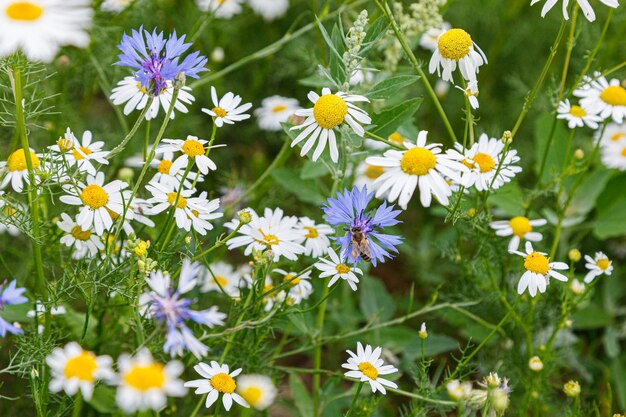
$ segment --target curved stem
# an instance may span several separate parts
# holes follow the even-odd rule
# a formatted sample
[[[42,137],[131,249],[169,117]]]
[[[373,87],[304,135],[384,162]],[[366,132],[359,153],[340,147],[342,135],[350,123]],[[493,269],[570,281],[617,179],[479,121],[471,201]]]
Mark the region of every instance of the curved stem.
[[[360,393],[363,387],[364,383],[365,382],[359,382],[355,393],[349,409],[348,410],[345,416],[345,417],[349,417],[351,414],[353,409],[357,402]]]
[[[323,337],[323,328],[327,303],[327,295],[329,290],[328,285],[330,277],[325,277],[323,284],[323,288],[321,296],[322,300],[323,300],[319,307],[315,325],[317,332],[315,339],[316,346],[314,351],[313,360],[313,369],[318,371],[321,367],[321,362],[322,344],[320,342]],[[321,380],[321,376],[318,372],[313,375],[313,399],[314,417],[320,416],[320,398],[319,394]]]

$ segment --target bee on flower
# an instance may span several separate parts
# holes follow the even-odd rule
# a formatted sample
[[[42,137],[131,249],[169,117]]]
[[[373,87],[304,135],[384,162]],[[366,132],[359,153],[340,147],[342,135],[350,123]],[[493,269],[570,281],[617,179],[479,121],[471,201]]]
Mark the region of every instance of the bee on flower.
[[[374,349],[369,345],[364,346],[358,341],[356,354],[350,350],[346,350],[350,357],[347,362],[340,366],[349,370],[345,373],[345,377],[357,379],[361,382],[368,382],[374,394],[379,390],[384,396],[386,393],[386,387],[397,389],[397,384],[380,376],[385,375],[390,375],[399,371],[393,365],[384,365],[384,361],[380,358],[382,351],[381,346]]]
[[[593,258],[589,255],[585,255],[585,261],[587,262],[585,266],[589,271],[584,278],[584,282],[588,284],[592,282],[596,277],[603,275],[609,276],[613,273],[613,268],[612,261],[602,252],[596,252]]]
[[[484,53],[473,41],[471,37],[466,31],[456,28],[452,28],[440,34],[437,40],[437,47],[434,51],[429,64],[429,72],[432,73],[436,72],[445,81],[453,82],[452,72],[456,70],[457,65],[464,79],[470,81],[475,81],[480,66],[487,63],[487,59]]]
[[[533,242],[538,242],[542,240],[543,236],[541,233],[534,231],[534,228],[547,224],[547,219],[539,219],[531,220],[523,216],[517,216],[508,220],[491,222],[490,227],[495,230],[497,236],[512,236],[508,246],[508,251],[510,252],[517,251],[522,240]]]
[[[551,262],[545,253],[534,250],[531,242],[526,242],[525,248],[525,252],[512,251],[511,252],[524,258],[524,267],[526,270],[519,281],[517,289],[518,294],[523,294],[528,288],[531,297],[536,297],[537,291],[544,293],[551,277],[560,281],[567,282],[568,278],[557,270],[568,270],[569,266],[563,262]]]
[[[208,114],[214,118],[214,122],[217,127],[221,127],[225,124],[233,124],[237,122],[249,119],[251,115],[244,113],[252,107],[252,103],[246,103],[241,105],[242,98],[238,95],[234,95],[231,91],[227,93],[219,100],[217,94],[215,87],[211,86],[211,96],[214,107],[210,109],[208,108],[202,108],[201,111]]]
[[[193,368],[203,379],[199,379],[185,382],[184,387],[196,388],[195,393],[200,395],[207,394],[205,405],[207,409],[216,402],[222,393],[222,402],[226,411],[231,409],[233,401],[246,408],[250,407],[244,398],[236,392],[237,388],[237,384],[234,378],[238,376],[242,371],[241,367],[231,372],[228,365],[224,364],[221,365],[215,361],[211,361],[211,365],[201,362]]]

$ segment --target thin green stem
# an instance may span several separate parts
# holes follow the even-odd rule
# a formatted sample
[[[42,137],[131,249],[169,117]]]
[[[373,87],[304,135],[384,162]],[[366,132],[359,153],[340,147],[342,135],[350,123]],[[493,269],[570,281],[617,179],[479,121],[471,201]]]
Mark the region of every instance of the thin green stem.
[[[327,296],[329,289],[328,285],[330,277],[325,277],[323,284],[323,288],[321,296],[322,302],[319,307],[315,325],[317,332],[315,336],[314,341],[316,344],[313,355],[313,369],[318,371],[321,367],[322,344],[320,342],[323,337],[323,328],[327,304]],[[321,375],[317,373],[313,375],[312,389],[313,391],[313,399],[314,417],[320,416],[320,392]]]
[[[403,150],[405,150],[405,148],[397,143],[384,138],[373,133],[368,131],[365,131],[365,135],[373,139],[382,143],[384,143],[396,149]]]
[[[359,395],[363,387],[364,383],[365,382],[359,382],[355,393],[349,409],[348,410],[345,416],[345,417],[349,417],[351,414],[358,400]],[[314,374],[317,375],[319,374]]]
[[[154,97],[150,97],[147,102],[145,108],[141,112],[131,129],[119,145],[116,146],[109,154],[106,158],[110,158],[114,156],[123,151],[128,142],[132,139],[145,118],[145,114],[146,114],[154,99]],[[172,105],[176,102],[172,101]],[[147,134],[150,132],[148,130]]]

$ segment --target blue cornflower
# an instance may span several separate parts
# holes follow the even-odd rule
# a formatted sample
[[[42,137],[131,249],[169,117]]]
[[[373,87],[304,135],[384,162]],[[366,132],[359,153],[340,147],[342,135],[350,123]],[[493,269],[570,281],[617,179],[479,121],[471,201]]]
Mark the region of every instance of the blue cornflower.
[[[197,311],[191,309],[192,300],[182,296],[196,287],[199,275],[202,269],[201,264],[193,263],[186,259],[183,263],[177,288],[172,283],[169,274],[160,271],[152,272],[150,278],[145,279],[151,290],[140,296],[140,305],[146,309],[146,313],[156,320],[166,325],[168,334],[164,346],[164,351],[172,356],[182,356],[184,350],[188,350],[199,359],[205,356],[208,351],[208,347],[195,337],[193,333],[186,323],[187,320],[210,327],[224,324],[225,314],[218,311],[216,306],[206,310]]]
[[[139,30],[132,30],[132,37],[124,34],[121,43],[117,46],[123,53],[118,55],[119,61],[114,65],[126,66],[133,69],[135,79],[148,91],[153,95],[157,96],[168,87],[168,83],[173,83],[178,75],[182,73],[186,77],[199,78],[197,73],[208,70],[203,66],[207,63],[207,58],[200,55],[198,51],[191,53],[181,60],[181,55],[190,48],[191,43],[184,43],[185,35],[179,38],[174,31],[166,41],[162,32],[157,33],[155,28],[151,34],[141,26]]]
[[[6,305],[13,305],[26,303],[28,299],[22,295],[27,290],[24,288],[16,288],[16,282],[14,279],[5,287],[3,283],[0,287],[0,311],[1,313]],[[22,334],[23,332],[21,329],[13,325],[0,317],[0,336],[5,337],[7,332],[14,334]]]
[[[378,261],[384,262],[385,258],[393,258],[389,251],[398,252],[396,248],[402,241],[403,237],[379,233],[382,228],[395,225],[401,222],[396,219],[401,210],[394,210],[394,206],[388,206],[385,201],[375,210],[367,210],[367,206],[375,193],[368,193],[365,187],[360,190],[355,186],[350,192],[346,188],[343,194],[337,192],[337,199],[329,198],[327,204],[323,208],[326,215],[327,222],[337,229],[342,226],[347,233],[343,236],[335,239],[341,244],[341,252],[340,257],[355,264],[361,260],[367,261],[369,257],[374,267]],[[366,253],[362,250],[365,246]],[[362,237],[366,240],[364,244]]]

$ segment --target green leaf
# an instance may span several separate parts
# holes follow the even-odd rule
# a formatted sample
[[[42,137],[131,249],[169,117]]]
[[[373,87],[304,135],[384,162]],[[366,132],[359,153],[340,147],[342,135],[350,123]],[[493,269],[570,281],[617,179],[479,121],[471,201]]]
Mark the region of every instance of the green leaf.
[[[315,162],[307,160],[304,165],[301,171],[300,176],[301,179],[306,180],[320,177],[329,174],[328,168],[321,162]]]
[[[523,192],[517,182],[511,182],[490,194],[488,201],[491,203],[511,216],[519,216],[523,211],[524,197]]]
[[[549,148],[545,166],[542,176],[539,180],[540,183],[545,182],[552,178],[559,173],[560,173],[567,146],[568,135],[567,131],[562,123],[556,123],[552,141]],[[538,118],[535,124],[535,171],[539,173],[545,149],[548,145],[551,129],[554,122],[554,115],[547,113]]]
[[[111,414],[116,410],[115,403],[116,405],[115,396],[115,390],[105,385],[100,384],[95,387],[93,395],[91,400],[85,401],[94,408],[98,412],[104,414]]]
[[[423,100],[422,96],[417,98],[411,99],[373,115],[371,124],[375,126],[371,133],[373,133],[383,137],[386,137],[393,133],[401,124],[412,116],[419,108]]]
[[[622,409],[626,409],[626,368],[624,364],[623,358],[615,357],[612,361],[610,366],[613,383],[619,406]]]
[[[343,35],[339,29],[339,27],[335,24],[332,31],[331,38],[333,43],[334,49],[340,55],[331,54],[329,61],[329,68],[331,76],[337,83],[339,85],[343,84],[346,80],[346,75],[345,68],[343,60],[343,54],[345,49],[343,43]]]
[[[623,215],[626,211],[626,195],[623,191],[626,187],[626,173],[615,177],[609,180],[602,193],[598,198],[596,205],[598,213],[594,225],[593,234],[600,239],[621,236],[626,233],[626,216]]]
[[[385,79],[377,84],[367,93],[367,97],[371,99],[388,99],[393,97],[404,88],[416,82],[421,77],[414,75],[399,75]]]
[[[385,16],[381,16],[366,28],[366,36],[364,37],[362,47],[360,53],[361,56],[366,56],[366,52],[370,50],[374,46],[376,42],[384,36],[387,30],[389,23]]]
[[[316,205],[320,205],[324,203],[326,199],[319,190],[317,184],[312,180],[303,180],[296,171],[286,168],[280,168],[274,170],[271,175],[281,187],[295,195],[300,201]]]
[[[590,212],[595,207],[596,201],[602,192],[612,176],[612,172],[608,170],[602,169],[589,174],[579,174],[585,176],[579,187],[575,192],[568,210],[568,217],[583,216]],[[575,181],[575,177],[571,177],[571,182]]]
[[[603,343],[605,351],[608,357],[613,358],[617,357],[621,351],[618,336],[619,338],[618,332],[612,327],[607,327],[605,332],[603,336]]]
[[[304,384],[298,375],[294,374],[290,374],[289,379],[289,383],[292,397],[300,417],[309,417],[313,415],[313,404],[310,396]]]
[[[393,315],[395,311],[395,301],[387,291],[384,285],[380,280],[367,276],[365,276],[361,282],[360,299],[359,305],[361,310],[368,320],[384,321],[390,319]]]
[[[596,304],[589,304],[586,308],[578,310],[573,316],[574,326],[577,330],[602,328],[611,324],[612,320],[612,316],[599,306]]]

